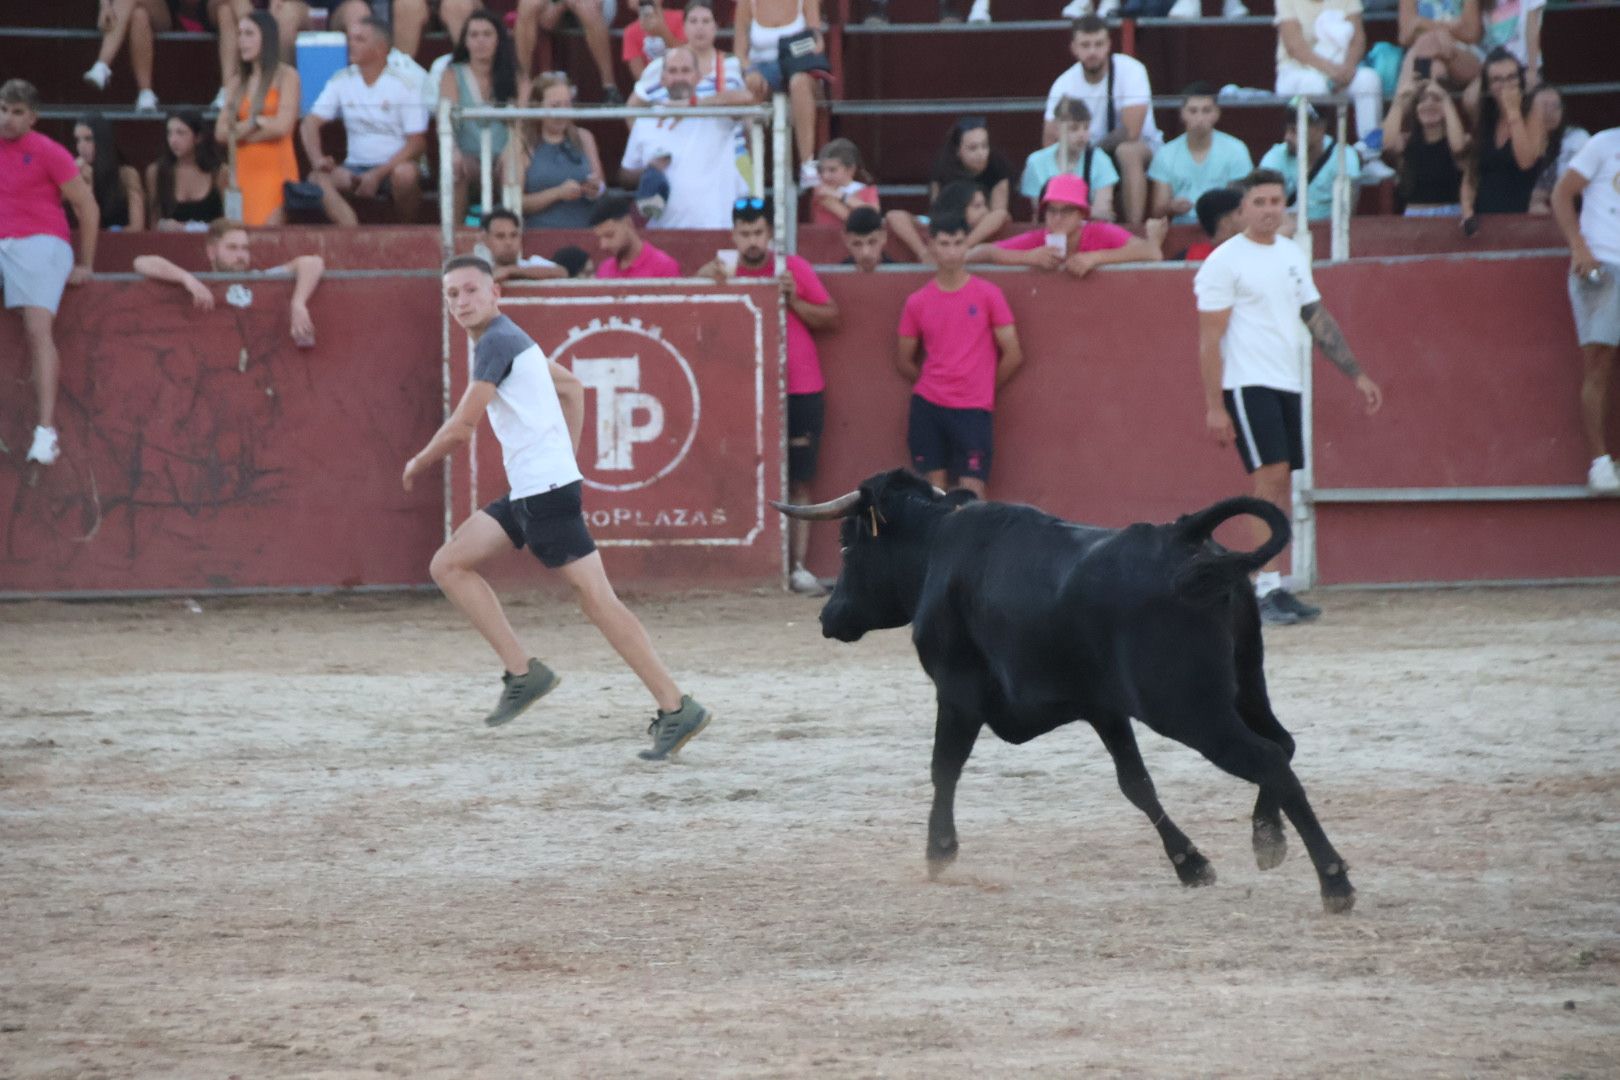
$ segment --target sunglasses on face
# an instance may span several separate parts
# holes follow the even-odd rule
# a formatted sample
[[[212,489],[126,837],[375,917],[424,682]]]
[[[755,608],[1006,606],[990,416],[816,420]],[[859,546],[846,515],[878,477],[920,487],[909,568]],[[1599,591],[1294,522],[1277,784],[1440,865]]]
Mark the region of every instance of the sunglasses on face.
[[[734,204],[734,210],[763,210],[765,207],[765,199],[758,197],[744,197],[736,200]]]

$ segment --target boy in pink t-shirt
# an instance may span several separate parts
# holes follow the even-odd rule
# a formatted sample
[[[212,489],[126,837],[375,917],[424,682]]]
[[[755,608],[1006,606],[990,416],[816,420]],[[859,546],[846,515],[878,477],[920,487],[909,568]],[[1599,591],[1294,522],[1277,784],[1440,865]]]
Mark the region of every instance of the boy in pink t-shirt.
[[[950,483],[984,497],[989,476],[993,449],[992,413],[996,390],[1013,376],[1023,359],[1011,310],[1000,288],[966,272],[968,225],[959,215],[937,215],[930,225],[930,251],[937,267],[934,281],[907,297],[900,322],[896,368],[915,386],[910,405],[907,440],[913,467],[938,488]],[[925,355],[917,361],[919,343]]]
[[[676,278],[681,276],[679,266],[673,257],[643,240],[637,232],[631,219],[632,201],[625,196],[609,195],[599,199],[592,209],[589,221],[604,257],[599,262],[595,276],[600,279],[631,278]]]
[[[798,255],[784,257],[788,275],[783,281],[786,316],[787,376],[787,442],[789,500],[800,505],[811,502],[810,485],[815,478],[824,423],[824,380],[812,331],[832,328],[838,319],[838,308],[808,262]],[[697,272],[724,284],[727,278],[775,278],[780,275],[773,243],[772,205],[769,199],[746,197],[736,200],[732,212],[732,237],[738,259],[732,269],[716,258]],[[826,591],[806,566],[809,535],[809,521],[793,520],[789,531],[791,566],[789,582],[794,592],[822,596]]]
[[[54,320],[65,285],[79,285],[90,278],[101,217],[93,193],[65,148],[33,130],[38,117],[38,92],[31,84],[17,78],[0,85],[0,272],[6,308],[20,310],[31,356],[38,417],[26,461],[46,466],[55,462],[59,454],[59,439],[53,422],[60,363],[54,340]],[[78,221],[81,251],[76,265],[62,202],[71,203]]]
[[[1046,270],[1062,270],[1080,279],[1099,266],[1113,263],[1161,261],[1161,248],[1119,226],[1090,220],[1089,189],[1085,180],[1072,174],[1059,174],[1049,181],[1039,200],[1044,228],[1032,230],[998,242],[979,245],[971,254],[971,261],[1007,265],[1020,265]]]

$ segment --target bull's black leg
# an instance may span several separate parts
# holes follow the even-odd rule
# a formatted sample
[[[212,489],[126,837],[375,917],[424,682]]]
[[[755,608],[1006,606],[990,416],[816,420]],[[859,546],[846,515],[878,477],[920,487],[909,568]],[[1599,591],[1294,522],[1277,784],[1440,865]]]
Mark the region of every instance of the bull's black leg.
[[[934,795],[929,821],[926,856],[930,880],[935,879],[954,859],[959,849],[954,820],[954,795],[959,776],[973,748],[982,725],[981,718],[967,713],[960,705],[946,703],[942,692],[937,715],[931,770]]]
[[[1236,708],[1246,726],[1258,735],[1277,744],[1291,762],[1295,749],[1294,740],[1275,717],[1270,704],[1265,682],[1260,618],[1253,594],[1245,587],[1234,612],[1235,668],[1237,684]],[[1271,789],[1261,786],[1252,815],[1252,843],[1257,866],[1262,870],[1273,869],[1284,861],[1287,844],[1278,805]]]
[[[1181,882],[1188,887],[1213,884],[1217,878],[1214,869],[1186,836],[1168,817],[1157,797],[1155,787],[1142,760],[1129,718],[1122,716],[1095,718],[1090,721],[1113,758],[1120,788],[1128,800],[1149,818],[1157,832]]]
[[[1303,842],[1318,873],[1324,908],[1330,913],[1348,912],[1354,905],[1354,889],[1348,878],[1348,867],[1326,837],[1281,746],[1250,731],[1233,713],[1191,730],[1193,737],[1184,740],[1223,770],[1257,784],[1287,816]]]

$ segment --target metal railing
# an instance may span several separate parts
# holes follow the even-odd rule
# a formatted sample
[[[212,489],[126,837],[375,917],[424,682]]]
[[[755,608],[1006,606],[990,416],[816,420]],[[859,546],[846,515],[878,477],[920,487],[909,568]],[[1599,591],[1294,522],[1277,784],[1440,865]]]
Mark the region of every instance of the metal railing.
[[[439,202],[442,250],[446,259],[453,253],[455,222],[455,133],[457,122],[484,122],[479,131],[479,205],[487,212],[495,207],[493,129],[489,120],[507,125],[507,147],[522,145],[524,124],[547,119],[604,120],[678,117],[682,119],[727,119],[746,123],[751,164],[750,190],[754,195],[765,196],[765,136],[769,130],[774,171],[770,191],[775,192],[773,225],[778,249],[790,254],[796,248],[794,223],[796,196],[793,179],[786,94],[777,94],[769,104],[753,106],[690,106],[536,107],[461,106],[445,98],[438,104],[437,127],[439,150]],[[500,205],[522,217],[522,183],[514,168],[503,179]]]

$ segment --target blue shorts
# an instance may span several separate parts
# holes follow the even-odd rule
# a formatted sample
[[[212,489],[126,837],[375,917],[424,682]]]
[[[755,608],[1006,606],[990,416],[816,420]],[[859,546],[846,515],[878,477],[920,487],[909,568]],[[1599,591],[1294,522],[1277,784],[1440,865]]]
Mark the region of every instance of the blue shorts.
[[[982,409],[957,409],[940,406],[914,394],[910,401],[907,442],[914,470],[923,474],[944,470],[949,478],[959,479],[968,477],[989,482],[993,450],[993,428],[991,411]]]
[[[772,92],[781,92],[785,86],[779,61],[773,60],[762,60],[751,64],[749,70],[758,72],[764,79]]]

